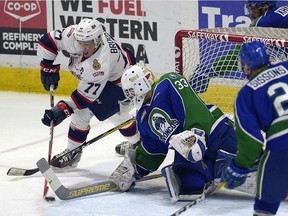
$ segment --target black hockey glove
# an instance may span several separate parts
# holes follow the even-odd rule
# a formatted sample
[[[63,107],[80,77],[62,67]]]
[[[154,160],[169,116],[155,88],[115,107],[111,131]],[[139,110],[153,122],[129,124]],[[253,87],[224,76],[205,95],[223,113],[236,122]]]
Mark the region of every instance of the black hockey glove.
[[[41,120],[44,125],[49,126],[53,120],[55,126],[59,125],[63,120],[70,116],[73,112],[69,105],[68,105],[63,101],[59,101],[56,106],[55,106],[51,109],[47,110],[46,109],[43,117]]]
[[[45,90],[48,91],[50,90],[50,85],[54,85],[54,89],[57,89],[58,85],[58,81],[60,80],[59,70],[60,72],[60,64],[54,65],[53,66],[53,61],[46,60],[42,60],[40,64],[41,68],[41,80]]]

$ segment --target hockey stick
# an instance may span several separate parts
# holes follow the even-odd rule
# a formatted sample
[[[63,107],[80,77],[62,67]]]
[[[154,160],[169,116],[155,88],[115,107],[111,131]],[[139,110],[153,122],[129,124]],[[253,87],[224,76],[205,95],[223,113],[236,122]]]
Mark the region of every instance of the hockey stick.
[[[59,162],[64,161],[68,162],[73,156],[74,155],[80,152],[84,148],[93,143],[109,135],[127,125],[135,120],[136,119],[132,118],[109,130],[84,143],[78,147],[73,150],[70,151],[58,158],[54,159],[52,159],[51,164],[53,165],[56,163],[61,163]],[[25,169],[12,167],[7,171],[7,175],[12,176],[29,176],[34,174],[38,172],[39,170],[38,168],[30,169]]]
[[[49,182],[50,186],[55,193],[58,197],[59,199],[64,200],[68,200],[87,196],[113,191],[118,191],[119,187],[114,181],[110,180],[106,180],[98,182],[96,182],[86,186],[79,186],[71,188],[68,188],[62,185],[62,184],[59,180],[54,172],[47,162],[45,158],[41,158],[37,163],[37,165],[39,169],[45,178],[47,182]],[[162,175],[160,174],[157,174],[145,177],[144,177],[138,180],[136,180],[136,182],[140,182],[157,178],[162,177]]]
[[[169,216],[177,216],[184,212],[193,206],[204,200],[206,196],[206,192],[204,189],[204,191],[200,196],[196,198],[186,205],[182,207],[178,210]],[[219,185],[217,190],[216,190],[210,194],[208,195],[211,195],[223,188],[226,184],[226,182],[224,182]]]
[[[48,163],[50,166],[51,162],[52,148],[53,144],[54,130],[54,123],[55,122],[51,121],[50,126],[50,135],[49,139],[48,156]],[[54,85],[50,85],[50,104],[51,110],[54,106]],[[49,188],[48,183],[45,178],[43,193],[43,196],[45,199],[48,192]]]
[[[179,210],[169,216],[177,216],[184,212],[193,206],[197,204],[205,199],[205,193],[202,193],[200,196],[193,200],[189,203],[183,207],[179,209]]]
[[[11,168],[7,171],[7,175],[12,176],[29,176],[34,174],[38,172],[39,170],[38,168],[30,169],[25,169],[13,167]]]

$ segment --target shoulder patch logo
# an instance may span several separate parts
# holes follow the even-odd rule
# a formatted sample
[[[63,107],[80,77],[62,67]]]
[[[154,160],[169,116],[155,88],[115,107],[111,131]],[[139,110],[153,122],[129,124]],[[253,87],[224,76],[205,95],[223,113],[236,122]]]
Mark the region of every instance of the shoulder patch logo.
[[[67,37],[70,37],[73,33],[75,29],[74,26],[73,29],[72,27],[68,33],[67,32]]]
[[[99,60],[94,59],[93,62],[93,66],[92,64],[93,69],[98,70],[101,68],[101,64],[97,61]]]
[[[178,78],[178,74],[173,73],[169,74],[169,75],[171,79],[175,79]]]
[[[166,143],[170,137],[180,124],[178,120],[177,119],[173,119],[163,110],[155,108],[156,109],[153,109],[149,116],[149,125],[152,131],[155,135],[159,137],[159,139]]]

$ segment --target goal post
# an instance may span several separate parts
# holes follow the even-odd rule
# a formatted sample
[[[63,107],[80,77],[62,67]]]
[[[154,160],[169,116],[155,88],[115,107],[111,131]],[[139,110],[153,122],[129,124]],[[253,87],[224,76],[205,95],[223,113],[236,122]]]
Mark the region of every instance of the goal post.
[[[205,103],[217,105],[226,113],[233,118],[233,105],[238,92],[243,85],[248,81],[244,73],[239,71],[238,66],[238,55],[242,44],[258,40],[264,42],[268,49],[271,63],[286,60],[288,59],[288,29],[256,27],[237,27],[235,28],[217,28],[190,30],[179,30],[175,36],[175,70],[186,77],[195,91]]]

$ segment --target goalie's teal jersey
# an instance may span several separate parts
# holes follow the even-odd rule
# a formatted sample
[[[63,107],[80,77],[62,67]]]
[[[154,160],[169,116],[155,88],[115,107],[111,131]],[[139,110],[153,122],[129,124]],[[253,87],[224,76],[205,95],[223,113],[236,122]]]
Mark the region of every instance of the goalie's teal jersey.
[[[215,129],[218,125],[228,121],[227,117],[223,115],[222,111],[218,108],[214,106],[209,109],[195,93],[189,85],[187,80],[182,76],[172,72],[162,76],[154,86],[153,93],[150,103],[143,106],[138,112],[136,117],[142,143],[137,149],[138,154],[136,160],[137,164],[151,171],[155,171],[160,165],[168,152],[169,140],[171,136],[192,128],[197,128],[205,131],[208,150],[211,150],[211,155],[218,151],[219,145],[216,144],[210,148],[209,138],[211,131]]]
[[[265,139],[266,145],[266,149],[272,151],[277,151],[288,150],[288,62],[283,62],[274,65],[270,65],[267,69],[257,74],[239,91],[235,104],[235,114],[236,134],[238,145],[238,151],[236,159],[236,162],[240,167],[251,168],[261,155]],[[264,138],[262,132],[264,132]]]

